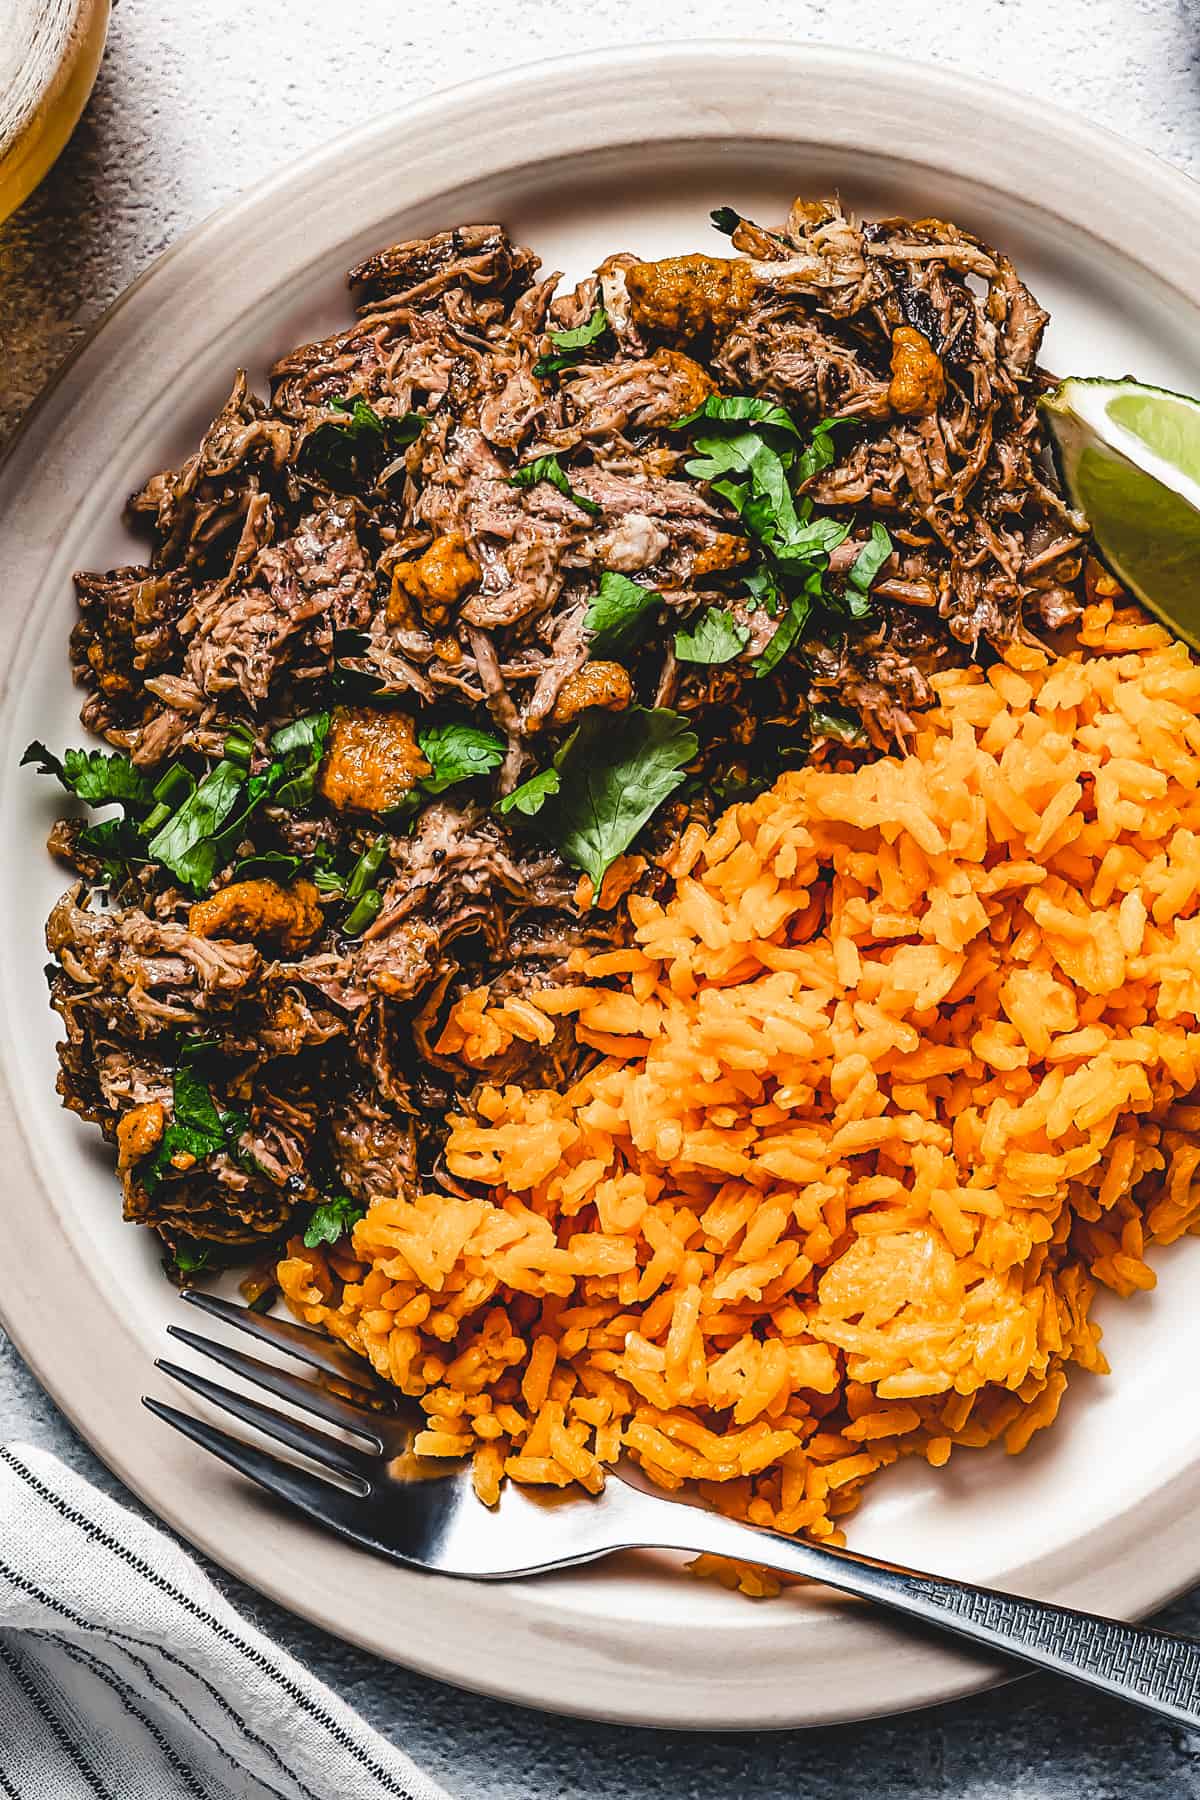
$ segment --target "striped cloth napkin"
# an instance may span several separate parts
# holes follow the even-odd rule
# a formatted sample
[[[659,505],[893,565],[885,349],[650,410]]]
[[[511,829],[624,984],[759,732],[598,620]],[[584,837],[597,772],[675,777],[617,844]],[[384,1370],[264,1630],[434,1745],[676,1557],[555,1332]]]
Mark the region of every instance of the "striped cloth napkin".
[[[446,1794],[304,1669],[241,1618],[176,1543],[109,1499],[43,1451],[15,1444],[0,1448],[0,1791],[9,1800],[386,1800],[449,1800]]]

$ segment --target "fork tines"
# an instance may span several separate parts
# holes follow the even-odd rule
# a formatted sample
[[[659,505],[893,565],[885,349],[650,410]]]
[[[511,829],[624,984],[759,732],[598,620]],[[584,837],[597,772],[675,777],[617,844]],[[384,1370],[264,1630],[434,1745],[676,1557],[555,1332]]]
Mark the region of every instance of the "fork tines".
[[[153,1414],[273,1494],[339,1530],[354,1535],[353,1518],[383,1467],[380,1460],[388,1446],[383,1421],[395,1414],[393,1404],[375,1384],[371,1371],[348,1351],[317,1332],[287,1320],[259,1314],[212,1295],[186,1290],[181,1297],[206,1313],[303,1362],[319,1372],[314,1381],[173,1323],[166,1328],[172,1337],[248,1383],[357,1439],[355,1446],[171,1361],[156,1358],[156,1366],[186,1389],[319,1467],[319,1476],[150,1396],[142,1401]],[[342,1391],[334,1393],[322,1378],[332,1377]],[[334,1485],[326,1475],[351,1486]]]

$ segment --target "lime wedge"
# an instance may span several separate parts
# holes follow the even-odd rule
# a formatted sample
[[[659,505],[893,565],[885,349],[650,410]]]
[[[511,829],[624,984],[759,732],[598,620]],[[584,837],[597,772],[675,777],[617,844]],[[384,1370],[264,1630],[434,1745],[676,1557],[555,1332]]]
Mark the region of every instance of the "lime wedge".
[[[1060,474],[1070,502],[1086,515],[1101,553],[1118,579],[1180,637],[1200,650],[1200,400],[1127,380],[1068,378],[1039,403],[1052,436]]]

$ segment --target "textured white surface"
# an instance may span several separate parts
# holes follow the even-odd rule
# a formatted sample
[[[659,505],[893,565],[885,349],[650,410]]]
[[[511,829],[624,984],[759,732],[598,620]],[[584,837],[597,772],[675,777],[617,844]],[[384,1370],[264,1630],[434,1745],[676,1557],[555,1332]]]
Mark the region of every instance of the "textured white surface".
[[[956,64],[1027,90],[1031,105],[1073,106],[1200,175],[1200,11],[1195,0],[865,0],[795,0],[786,8],[759,0],[661,0],[653,10],[632,0],[452,0],[417,13],[390,0],[348,0],[336,10],[313,0],[196,0],[168,11],[143,0],[121,0],[97,94],[63,162],[0,236],[0,439],[15,423],[83,326],[190,223],[279,164],[368,116],[436,86],[539,56],[642,38],[742,34],[843,42]],[[1200,1749],[1137,1717],[1044,1682],[928,1716],[858,1730],[752,1740],[661,1736],[550,1722],[455,1694],[341,1647],[239,1591],[237,1601],[469,1800],[759,1796],[763,1800],[1099,1800],[1200,1799]],[[0,1362],[0,1436],[32,1436],[95,1475],[96,1467],[8,1350]],[[1174,1607],[1171,1622],[1200,1628],[1196,1601]],[[530,159],[537,156],[537,121],[530,121]]]

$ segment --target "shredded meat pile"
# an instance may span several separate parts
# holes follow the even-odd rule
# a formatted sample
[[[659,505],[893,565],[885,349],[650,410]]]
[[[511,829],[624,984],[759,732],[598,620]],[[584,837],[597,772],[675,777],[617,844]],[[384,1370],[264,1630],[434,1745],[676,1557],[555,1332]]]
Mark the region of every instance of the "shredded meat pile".
[[[63,1019],[61,1094],[118,1147],[127,1215],[155,1227],[168,1247],[267,1245],[331,1192],[360,1202],[440,1178],[441,1120],[481,1076],[507,1078],[520,1064],[469,1070],[437,1050],[441,1021],[456,992],[485,981],[510,994],[554,979],[573,947],[623,936],[622,890],[661,882],[658,857],[686,823],[812,750],[814,710],[831,701],[859,716],[865,745],[902,743],[937,666],[1075,616],[1083,530],[1047,474],[1035,405],[1044,314],[1003,256],[943,221],[859,223],[831,204],[798,202],[779,231],[725,216],[734,254],[644,262],[620,253],[568,292],[497,225],[469,226],[387,249],[350,272],[358,318],[336,336],[294,349],[274,366],[268,402],[242,376],[189,460],[150,479],[129,505],[152,542],[147,565],[80,575],[72,654],[86,723],[153,780],[180,758],[197,775],[220,758],[235,725],[253,739],[250,768],[266,767],[272,729],[317,707],[333,711],[320,777],[306,805],[262,804],[236,855],[352,861],[384,834],[378,910],[353,936],[320,883],[237,874],[231,853],[201,900],[149,861],[114,883],[70,819],[55,827],[51,845],[81,879],[49,921],[52,1002]],[[834,458],[801,486],[817,509],[850,527],[828,561],[834,599],[877,525],[891,537],[866,610],[811,630],[765,674],[753,669],[781,621],[745,581],[754,550],[736,506],[686,469],[692,447],[676,422],[717,394],[756,396],[786,408],[802,436],[834,417]],[[642,855],[598,898],[531,819],[494,803],[550,763],[582,719],[641,705],[680,713],[700,741],[690,780],[642,833]],[[173,1120],[175,1070],[199,1042],[210,1097],[240,1123],[225,1148],[146,1171]],[[591,654],[587,610],[605,570],[654,590],[662,609],[650,638],[622,653]],[[452,716],[488,729],[503,746],[494,768],[447,791],[430,786],[421,723]],[[738,625],[743,653],[724,662],[681,661],[674,637],[717,602]],[[573,1052],[561,1041],[526,1047],[524,1070],[560,1079]],[[604,330],[550,369],[558,335],[586,326],[603,307]],[[544,479],[514,486],[515,469],[554,456],[571,492]]]

